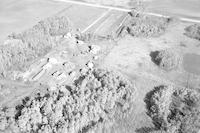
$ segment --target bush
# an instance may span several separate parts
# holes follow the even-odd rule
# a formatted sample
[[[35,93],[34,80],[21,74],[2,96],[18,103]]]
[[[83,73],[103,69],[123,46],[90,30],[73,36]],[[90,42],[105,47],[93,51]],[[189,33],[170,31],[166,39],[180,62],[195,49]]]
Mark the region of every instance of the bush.
[[[122,34],[122,36],[126,33],[127,33],[135,37],[156,37],[161,35],[165,33],[166,29],[171,21],[171,19],[166,18],[162,18],[151,16],[147,16],[139,15],[133,16],[132,13],[122,27],[119,34]]]
[[[185,33],[184,34],[189,37],[195,39],[200,40],[200,25],[198,24],[193,24],[195,25],[191,25],[185,28]]]
[[[195,90],[190,89],[186,88],[175,88],[171,86],[160,86],[155,88],[152,92],[148,93],[147,98],[146,96],[147,110],[147,114],[151,117],[154,124],[157,129],[164,130],[170,133],[197,133],[200,129],[200,105],[199,107],[200,97],[199,93]]]
[[[172,70],[178,67],[178,66],[180,62],[180,55],[173,50],[171,49],[167,49],[159,51],[154,51],[150,53],[150,55],[152,59],[153,62],[161,68],[168,71]]]
[[[152,119],[156,128],[163,129],[164,129],[169,126],[167,120],[168,114],[169,116],[170,111],[169,111],[172,98],[173,89],[172,87],[162,86],[158,86],[160,87],[156,87],[152,92],[148,94],[148,101],[146,101],[148,106],[148,111],[147,113]]]

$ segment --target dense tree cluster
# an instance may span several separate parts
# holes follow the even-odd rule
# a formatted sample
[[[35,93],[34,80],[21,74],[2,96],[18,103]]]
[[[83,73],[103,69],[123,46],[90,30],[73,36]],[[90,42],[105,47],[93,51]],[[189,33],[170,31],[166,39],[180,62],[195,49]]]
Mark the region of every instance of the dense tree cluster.
[[[146,104],[147,102],[147,111],[148,115],[152,118],[154,124],[157,129],[164,130],[168,132],[169,133],[198,133],[200,129],[200,99],[200,95],[198,91],[192,89],[184,88],[175,88],[172,86],[161,86],[157,87],[147,95]]]
[[[66,86],[68,85],[58,87],[56,91],[49,91],[45,93],[37,93],[37,95],[32,97],[28,97],[24,99],[22,104],[16,106],[16,110],[12,114],[8,113],[9,109],[5,109],[1,111],[0,116],[0,130],[11,130],[15,133],[21,132],[26,133],[62,133],[66,132],[71,133],[85,133],[96,128],[98,126],[106,122],[110,122],[113,118],[114,113],[120,110],[121,113],[128,111],[130,109],[132,100],[132,93],[135,89],[130,82],[120,75],[110,71],[99,69],[97,69],[79,77],[72,86]]]
[[[131,36],[138,37],[156,37],[161,35],[165,33],[166,29],[171,21],[173,19],[163,18],[156,17],[150,16],[145,16],[138,14],[131,14],[127,20],[124,24],[124,26],[122,27],[120,32],[121,36],[125,35],[127,33],[131,35]]]

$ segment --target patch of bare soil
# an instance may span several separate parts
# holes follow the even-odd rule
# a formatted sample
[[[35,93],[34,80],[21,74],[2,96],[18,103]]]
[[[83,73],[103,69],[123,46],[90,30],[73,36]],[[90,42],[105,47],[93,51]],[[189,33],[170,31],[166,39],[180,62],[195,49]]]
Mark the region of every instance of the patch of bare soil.
[[[200,100],[200,94],[197,90],[186,88],[178,88],[171,86],[165,86],[161,86],[155,87],[155,89],[147,94],[145,101],[147,105],[147,114],[151,117],[156,130],[166,131],[168,133],[198,133],[200,129],[200,114],[200,108],[199,104]]]
[[[150,55],[151,57],[153,62],[161,68],[168,71],[172,70],[178,67],[179,64],[181,59],[179,54],[175,51],[172,49],[164,49],[166,50],[155,51],[151,52]]]
[[[9,131],[15,133],[23,132],[30,133],[62,133],[66,132],[71,133],[86,133],[91,131],[105,123],[112,123],[114,116],[115,112],[119,111],[123,114],[130,110],[132,101],[133,92],[135,89],[130,82],[121,75],[112,71],[101,69],[89,70],[86,74],[81,75],[71,86],[64,85],[59,87],[53,91],[48,90],[44,93],[38,93],[34,96],[27,97],[23,99],[21,104],[17,105],[14,109],[4,107],[0,113],[0,131]]]
[[[122,27],[121,28],[118,33],[118,36],[123,36],[127,34],[129,34],[135,37],[157,37],[165,33],[166,29],[167,28],[169,24],[172,20],[171,18],[163,18],[152,16],[148,16],[142,15],[135,13],[131,13],[130,12],[129,17]]]
[[[194,24],[192,25],[191,25],[185,28],[185,35],[191,38],[195,39],[200,40],[200,25],[198,24]]]
[[[46,54],[51,50],[54,45],[56,45],[56,39],[55,41],[56,36],[62,36],[71,31],[71,27],[72,27],[69,21],[66,17],[53,17],[49,18],[45,19],[47,20],[40,21],[37,25],[33,26],[33,28],[27,30],[19,34],[14,34],[10,35],[8,40],[4,43],[6,44],[0,46],[0,63],[1,61],[0,68],[0,72],[2,76],[6,77],[7,70],[8,71],[19,71],[23,70],[27,67],[29,63],[38,57],[44,56]]]

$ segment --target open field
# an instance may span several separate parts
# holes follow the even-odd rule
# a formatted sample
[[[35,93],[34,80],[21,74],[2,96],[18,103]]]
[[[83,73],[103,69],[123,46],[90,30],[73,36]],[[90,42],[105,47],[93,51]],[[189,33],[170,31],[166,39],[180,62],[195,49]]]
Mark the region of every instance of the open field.
[[[117,0],[101,0],[97,1],[93,0],[75,0],[78,1],[82,2],[84,1],[90,3],[106,5],[110,5],[127,8],[134,8],[138,6],[141,1],[143,1],[144,9],[145,11],[150,12],[157,13],[169,16],[180,17],[182,17],[194,19],[200,19],[199,9],[200,3],[198,0],[175,0],[177,1],[171,0],[161,0],[163,1],[157,0],[121,0],[123,1]]]
[[[127,12],[125,6],[113,8],[105,7],[89,6],[82,4],[74,4],[70,2],[21,0],[23,1],[8,0],[10,1],[0,2],[0,27],[2,31],[0,34],[1,50],[0,59],[11,69],[5,69],[5,76],[1,71],[0,88],[0,132],[19,133],[25,132],[30,133],[50,132],[61,133],[65,132],[74,133],[88,132],[107,133],[186,133],[192,132],[197,133],[200,131],[199,122],[193,120],[192,114],[199,120],[199,103],[200,75],[200,43],[199,39],[200,33],[200,28],[185,30],[195,23],[181,21],[181,20],[142,14],[135,12]],[[184,17],[199,20],[198,7],[198,1],[193,0],[194,4],[186,7],[188,1],[161,1],[153,0],[147,2],[147,10],[151,12],[174,17]],[[156,94],[154,94],[158,101],[154,106],[148,104],[148,94],[153,92],[159,86],[170,86],[164,95],[164,100],[169,99],[163,103]],[[155,118],[159,111],[165,115],[156,119],[161,126],[155,125]],[[186,88],[196,92],[198,94],[180,92]],[[164,117],[175,120],[174,123],[170,121],[165,122]],[[167,96],[171,89],[178,94],[172,94]],[[148,111],[152,111],[155,107],[155,111],[153,115],[148,114]],[[183,132],[168,130],[174,128]],[[13,32],[17,33],[12,35],[8,39],[6,38]],[[197,112],[190,112],[193,108]],[[17,61],[13,60],[23,56]],[[162,92],[158,94],[162,98]],[[171,118],[171,114],[177,117]],[[187,129],[182,127],[186,124]],[[177,88],[181,88],[179,93]],[[155,100],[153,96],[149,98]],[[187,101],[187,97],[192,98]],[[184,123],[186,118],[188,123]],[[181,126],[177,126],[178,121]],[[161,109],[156,110],[159,106]]]
[[[65,15],[69,17],[69,18],[73,23],[76,28],[80,28],[81,30],[85,28],[106,10],[102,9],[98,9],[90,7],[80,6],[75,5],[75,6],[69,3],[56,2],[47,0],[43,1],[30,1],[32,0],[26,1],[20,1],[10,0],[5,2],[2,1],[0,5],[1,6],[0,13],[0,25],[1,31],[0,38],[0,42],[3,43],[7,36],[13,32],[19,33],[20,32],[31,27],[36,23],[45,18],[55,15]],[[76,15],[74,15],[74,12],[76,12]]]
[[[165,0],[161,1],[157,0],[153,0],[148,2],[147,1],[148,8],[147,6],[147,10],[157,13],[165,14],[171,16],[179,16],[183,17],[196,19],[200,19],[200,13],[199,15],[200,9],[199,10],[200,2],[197,0],[175,0],[177,1],[169,0]]]

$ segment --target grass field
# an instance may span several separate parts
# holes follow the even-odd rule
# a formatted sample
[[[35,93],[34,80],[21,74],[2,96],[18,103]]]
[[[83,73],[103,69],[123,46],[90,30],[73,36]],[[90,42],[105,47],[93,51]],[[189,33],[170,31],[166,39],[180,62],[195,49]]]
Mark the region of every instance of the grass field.
[[[155,86],[164,85],[172,85],[180,87],[200,88],[200,76],[195,72],[199,72],[199,61],[200,41],[184,36],[185,28],[193,23],[187,23],[177,20],[169,21],[169,24],[166,29],[162,26],[164,32],[155,37],[149,36],[135,36],[132,34],[125,33],[125,36],[117,38],[111,38],[103,40],[98,40],[87,42],[68,36],[58,36],[58,41],[60,45],[54,48],[48,53],[40,58],[45,59],[54,58],[58,60],[62,57],[64,64],[66,60],[74,63],[76,68],[72,70],[78,75],[80,71],[80,68],[87,67],[89,63],[93,63],[94,67],[98,67],[111,69],[120,72],[131,81],[136,89],[134,94],[131,112],[123,117],[115,115],[115,122],[109,131],[102,131],[106,133],[143,133],[145,128],[149,129],[153,128],[153,123],[146,113],[146,105],[145,100],[146,94],[153,90]],[[67,16],[73,24],[75,28],[80,29],[81,32],[91,32],[104,37],[112,33],[113,30],[119,27],[124,18],[128,16],[128,13],[114,10],[74,4],[70,3],[46,0],[42,1],[36,0],[24,0],[18,1],[16,0],[0,1],[0,27],[1,31],[0,36],[0,43],[4,44],[3,41],[10,33],[15,32],[19,33],[26,29],[30,28],[39,21],[47,17],[55,15],[60,16]],[[48,83],[56,79],[51,75],[55,72],[64,71],[63,62],[58,64],[50,64],[54,67],[49,67],[47,74],[43,74],[38,80],[26,82],[13,81],[5,79],[0,79],[0,84],[5,84],[0,97],[0,103],[3,105],[9,103],[11,107],[15,100],[20,100],[27,95],[32,95],[32,93],[40,90],[44,90],[51,86]],[[193,18],[199,19],[200,17],[199,0],[173,0],[175,1],[169,0],[152,0],[147,2],[147,7],[144,9],[151,12],[174,16]],[[188,58],[185,64],[181,62],[178,67],[171,71],[166,71],[161,68],[152,61],[151,52],[154,51],[164,50],[165,49],[175,49],[176,51],[182,58],[189,54],[194,54],[198,56]],[[140,21],[138,25],[135,23],[130,23],[129,31],[131,26],[135,26],[138,31],[137,26],[144,32],[150,27],[150,31],[154,31],[154,29],[157,25],[153,23],[154,21],[148,25],[148,21],[141,26],[143,21]],[[36,64],[31,64],[29,67],[37,72],[45,69],[40,63],[41,67],[35,67],[39,60],[35,59]],[[100,51],[96,54],[91,53],[92,46],[96,45],[100,47]],[[185,66],[197,71],[191,72],[184,67]],[[148,131],[144,133],[155,133],[154,131]],[[62,83],[62,85],[68,85],[68,83]],[[71,70],[70,70],[69,74],[73,74]],[[41,88],[36,91],[35,88]],[[64,72],[64,74],[68,74],[68,72]],[[151,29],[152,24],[154,27]],[[194,63],[195,59],[197,63]]]
[[[196,19],[200,20],[200,2],[199,0],[161,0],[154,0],[147,2],[147,10],[150,11],[157,13],[166,14],[166,15],[175,16],[175,17],[178,16],[190,18]]]

